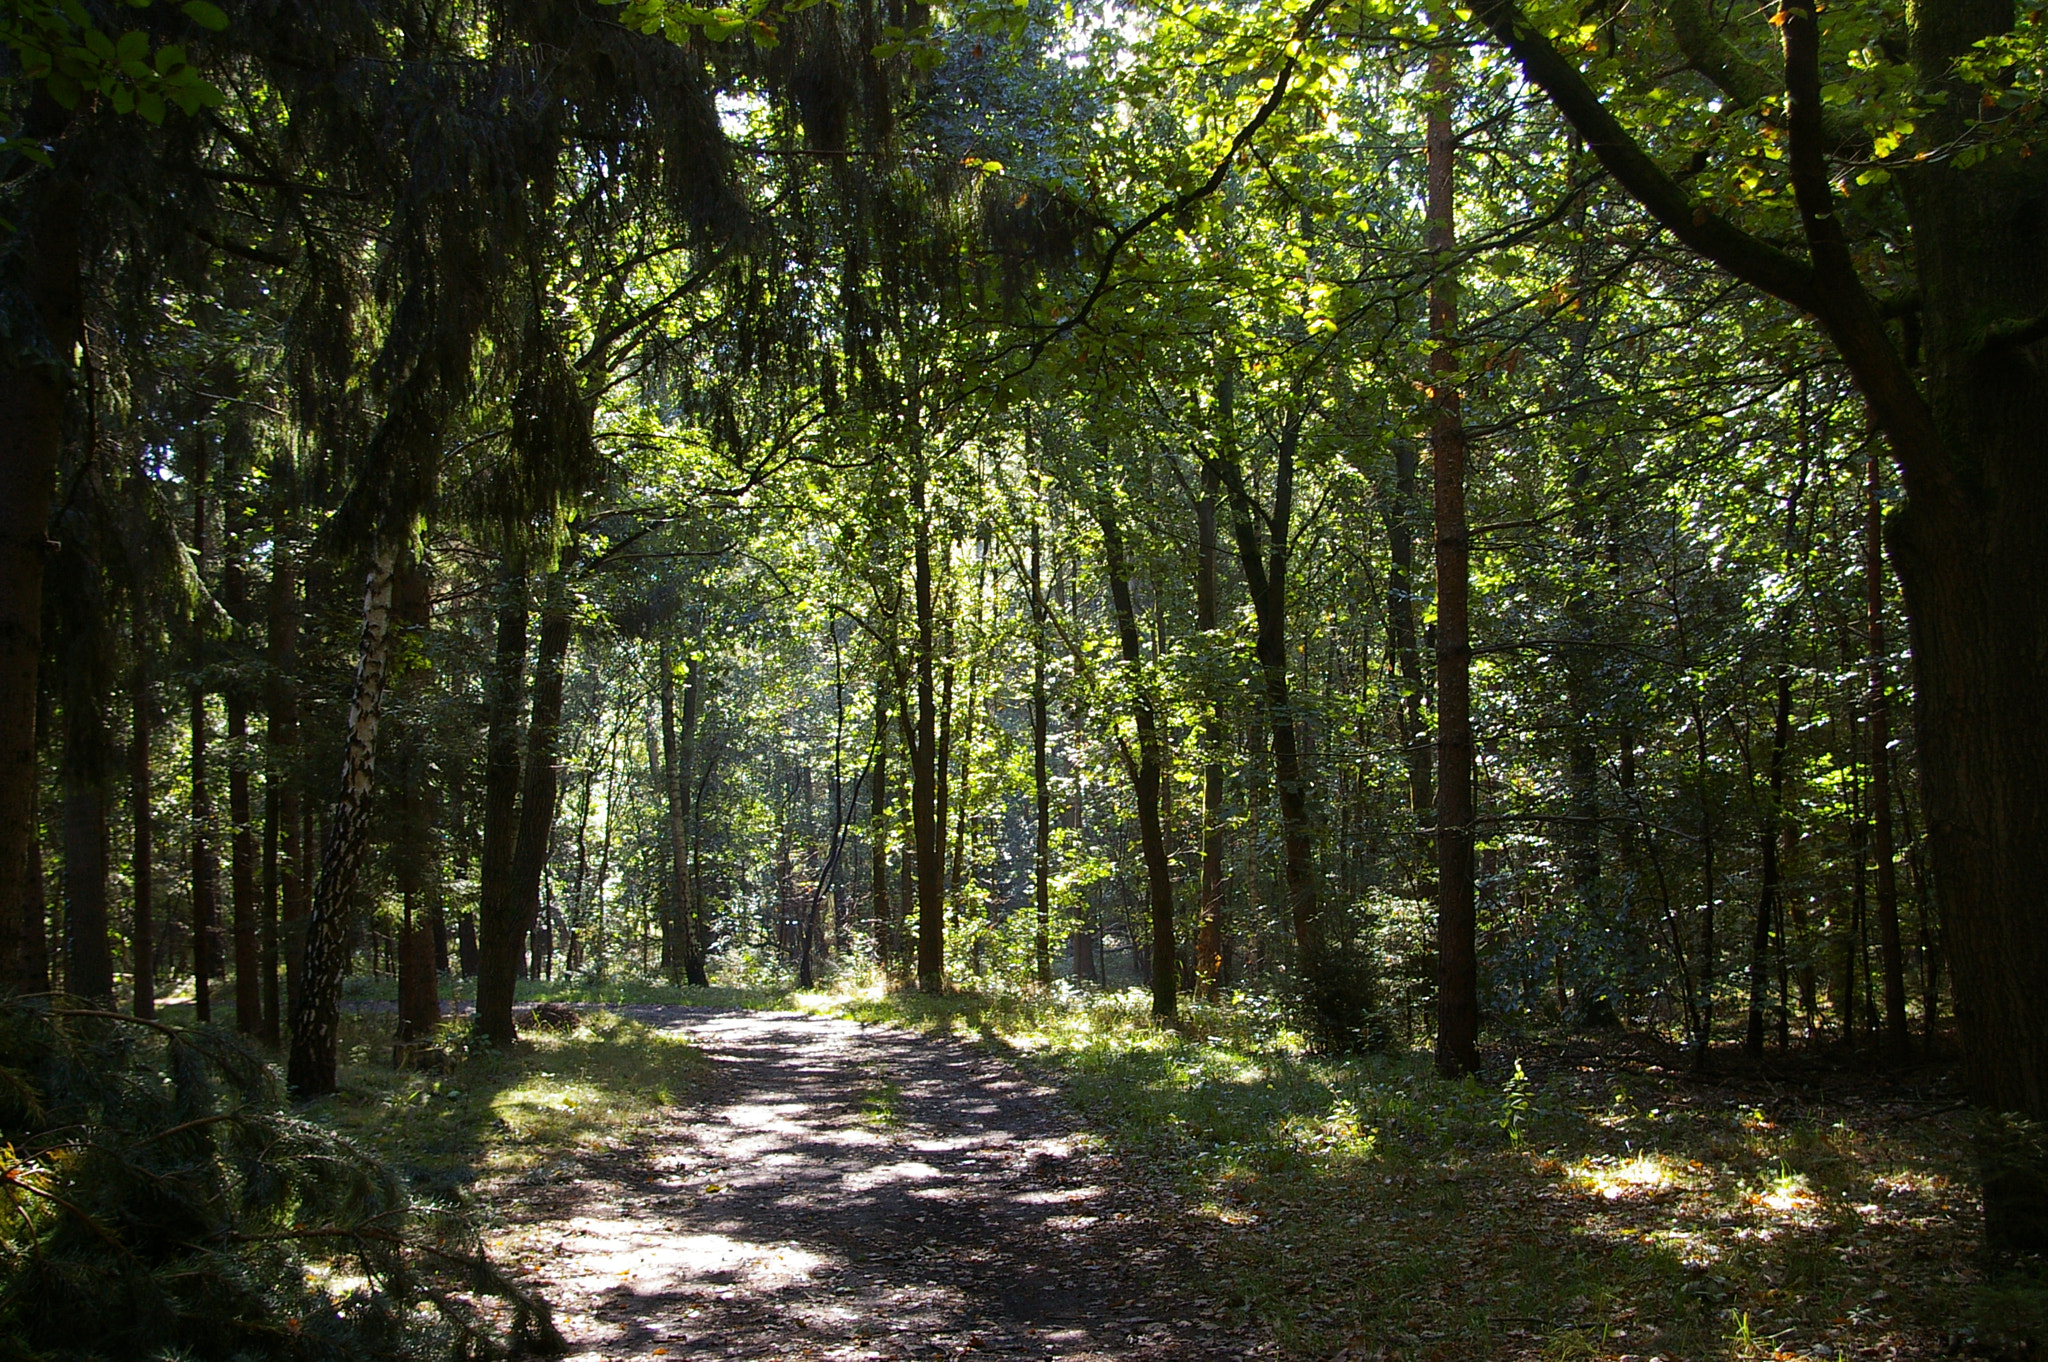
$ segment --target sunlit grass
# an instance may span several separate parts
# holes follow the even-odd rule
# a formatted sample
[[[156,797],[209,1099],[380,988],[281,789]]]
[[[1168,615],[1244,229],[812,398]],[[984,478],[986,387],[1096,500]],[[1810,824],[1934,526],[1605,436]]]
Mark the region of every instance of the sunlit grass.
[[[1103,1133],[1131,1177],[1170,1186],[1216,1290],[1265,1321],[1291,1355],[1436,1359],[1742,1359],[1935,1353],[1972,1304],[1974,1212],[1966,1200],[1968,1135],[1959,1118],[1858,1123],[1809,1101],[1769,1110],[1677,1079],[1530,1067],[1536,1078],[1514,1089],[1436,1079],[1424,1055],[1314,1057],[1269,1005],[1192,1006],[1174,1028],[1154,1025],[1145,994],[1023,990],[991,996],[806,998],[800,1004],[858,1018],[989,1041],[1060,1084]]]
[[[521,1173],[565,1154],[617,1144],[700,1083],[707,1061],[683,1037],[611,1014],[593,1011],[573,1031],[525,1033],[511,1052],[467,1045],[462,1027],[447,1028],[442,1063],[399,1071],[390,1067],[389,1016],[345,1016],[339,1090],[311,1110],[376,1149],[416,1182],[439,1190],[456,1190],[482,1175]]]

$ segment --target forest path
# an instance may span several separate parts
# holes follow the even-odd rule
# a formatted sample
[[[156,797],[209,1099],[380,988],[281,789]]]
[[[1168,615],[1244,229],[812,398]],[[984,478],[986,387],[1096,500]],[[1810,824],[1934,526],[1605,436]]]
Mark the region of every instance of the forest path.
[[[684,1104],[619,1148],[580,1153],[487,1189],[504,1219],[502,1246],[554,1303],[574,1358],[673,1357],[896,1359],[1058,1358],[1073,1361],[1247,1357],[1271,1348],[1227,1321],[1220,1306],[1175,1289],[1198,1279],[1195,1254],[1156,1191],[1121,1182],[1113,1160],[1087,1150],[1080,1123],[1043,1087],[992,1055],[957,1041],[802,1014],[645,1006],[615,1009],[653,1026],[680,1028],[711,1061],[712,1077]]]

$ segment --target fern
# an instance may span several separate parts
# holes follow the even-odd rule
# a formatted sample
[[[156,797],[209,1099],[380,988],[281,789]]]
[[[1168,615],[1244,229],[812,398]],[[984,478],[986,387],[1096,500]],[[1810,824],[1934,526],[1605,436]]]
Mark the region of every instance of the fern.
[[[238,1036],[209,1028],[177,1028],[56,999],[0,1000],[0,1362],[111,1358],[248,1359],[482,1359],[563,1346],[546,1307],[489,1263],[470,1225],[452,1210],[412,1201],[388,1168],[350,1140],[289,1112],[276,1071]]]

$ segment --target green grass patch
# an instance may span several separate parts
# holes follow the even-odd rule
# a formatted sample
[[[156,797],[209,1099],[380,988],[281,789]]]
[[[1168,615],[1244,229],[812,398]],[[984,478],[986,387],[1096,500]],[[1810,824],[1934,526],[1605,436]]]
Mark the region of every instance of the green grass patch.
[[[515,1003],[522,1005],[548,1001],[601,1006],[667,1005],[768,1009],[791,1006],[791,990],[770,986],[715,986],[700,988],[670,984],[664,981],[635,978],[594,981],[584,977],[558,980],[520,980],[516,982]],[[396,1002],[397,980],[387,975],[352,975],[344,980],[343,997],[348,1002]],[[443,976],[439,991],[442,1003],[475,1001],[475,978]]]
[[[310,1105],[306,1113],[345,1132],[374,1150],[416,1186],[456,1193],[480,1177],[521,1173],[567,1156],[616,1144],[694,1090],[707,1071],[708,1061],[682,1037],[606,1012],[592,1012],[572,1031],[525,1034],[510,1052],[470,1044],[460,1023],[447,1027],[440,1064],[402,1071],[390,1067],[392,1017],[378,1014],[343,1016],[338,1091]]]
[[[1136,1177],[1168,1179],[1202,1238],[1201,1258],[1234,1302],[1268,1322],[1289,1354],[1305,1356],[1574,1359],[1858,1357],[1860,1349],[1936,1350],[1979,1300],[1964,1117],[1890,1120],[1864,1108],[1833,1109],[1809,1095],[1772,1113],[1739,1091],[1530,1057],[1532,1074],[1491,1086],[1437,1079],[1425,1055],[1311,1056],[1270,1005],[1187,1006],[1177,1028],[1153,1025],[1147,995],[1057,991],[928,997],[912,994],[804,1001],[854,1018],[989,1041],[1062,1086]]]

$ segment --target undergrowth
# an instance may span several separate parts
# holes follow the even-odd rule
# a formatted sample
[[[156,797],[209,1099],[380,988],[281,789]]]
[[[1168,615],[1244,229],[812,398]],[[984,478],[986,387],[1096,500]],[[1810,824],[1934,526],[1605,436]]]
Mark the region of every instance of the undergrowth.
[[[1177,1193],[1211,1289],[1267,1322],[1289,1354],[1318,1358],[1741,1359],[2028,1355],[2023,1316],[2041,1299],[2030,1277],[1986,1281],[1978,1266],[1965,1115],[1891,1110],[1754,1084],[1711,1085],[1563,1059],[1559,1049],[1504,1061],[1489,1083],[1437,1079],[1424,1055],[1311,1056],[1271,1003],[1187,1004],[1177,1028],[1153,1025],[1147,995],[1063,989],[933,997],[905,993],[807,1001],[857,1019],[974,1037],[1000,1046],[1061,1085],[1132,1173]]]
[[[97,1358],[286,1359],[472,1359],[561,1346],[547,1310],[488,1262],[469,1222],[444,1204],[416,1197],[362,1144],[286,1108],[276,1070],[246,1043],[224,1031],[144,1022],[63,999],[0,1000],[0,1357],[12,1362]]]
[[[788,1005],[789,989],[774,982],[723,982],[703,989],[652,979],[615,977],[601,980],[584,974],[553,980],[517,980],[515,998],[519,1005],[554,1002],[602,1006],[667,1005],[726,1008],[767,1009]],[[346,1001],[396,1003],[397,979],[387,975],[353,975],[344,980],[343,996]],[[473,1003],[476,979],[445,975],[438,981],[439,995],[443,1005]]]
[[[459,1021],[444,1025],[437,1062],[404,1071],[389,1066],[391,1017],[378,1014],[345,1016],[340,1047],[342,1061],[337,1092],[308,1110],[372,1148],[414,1185],[458,1195],[481,1177],[528,1172],[539,1165],[615,1143],[689,1092],[705,1072],[706,1060],[681,1037],[604,1011],[586,1012],[572,1031],[526,1031],[510,1052],[470,1043]]]

